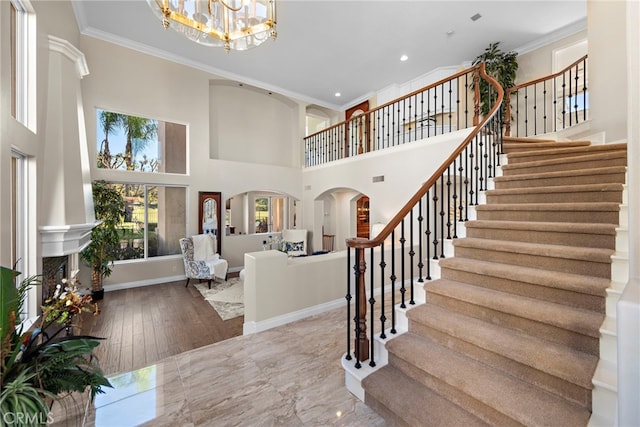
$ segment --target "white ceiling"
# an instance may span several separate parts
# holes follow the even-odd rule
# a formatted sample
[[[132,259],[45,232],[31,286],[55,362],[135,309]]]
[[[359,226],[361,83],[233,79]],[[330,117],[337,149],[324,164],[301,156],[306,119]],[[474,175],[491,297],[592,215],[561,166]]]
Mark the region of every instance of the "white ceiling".
[[[230,79],[341,111],[365,99],[372,93],[393,84],[401,84],[437,68],[469,63],[491,43],[499,40],[502,50],[523,52],[537,46],[586,28],[586,0],[513,0],[509,1],[363,0],[347,1],[325,0],[277,0],[277,38],[249,51],[225,53],[224,49],[201,46],[170,30],[165,31],[145,0],[73,0],[73,7],[80,30],[84,34],[199,68]],[[475,22],[470,19],[476,12],[483,16]],[[403,53],[410,58],[403,63],[399,59]]]

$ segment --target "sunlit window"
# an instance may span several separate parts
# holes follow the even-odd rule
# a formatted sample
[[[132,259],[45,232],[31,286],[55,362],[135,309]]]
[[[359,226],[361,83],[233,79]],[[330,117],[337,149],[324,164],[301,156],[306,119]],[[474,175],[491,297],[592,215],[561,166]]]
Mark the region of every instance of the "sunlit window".
[[[151,173],[171,173],[186,174],[186,141],[187,129],[186,125],[167,122],[149,118],[140,117],[97,109],[96,113],[97,133],[97,160],[97,168],[135,171]]]
[[[36,22],[34,9],[28,0],[10,0],[10,44],[11,66],[10,95],[11,113],[14,118],[32,131],[36,132],[36,48],[35,44],[36,38]]]
[[[186,188],[151,184],[130,184],[112,183],[108,185],[117,189],[125,201],[125,215],[119,225],[120,240],[119,247],[114,250],[117,260],[130,260],[151,258],[169,255],[180,254],[179,239],[185,236],[186,230]]]

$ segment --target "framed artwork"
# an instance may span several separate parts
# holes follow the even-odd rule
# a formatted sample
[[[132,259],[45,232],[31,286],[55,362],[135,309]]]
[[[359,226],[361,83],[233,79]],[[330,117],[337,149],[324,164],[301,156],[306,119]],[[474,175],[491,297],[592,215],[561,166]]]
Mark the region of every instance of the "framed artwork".
[[[221,192],[199,192],[199,202],[198,206],[199,212],[198,216],[199,226],[199,234],[211,234],[216,237],[217,247],[217,253],[221,255]]]

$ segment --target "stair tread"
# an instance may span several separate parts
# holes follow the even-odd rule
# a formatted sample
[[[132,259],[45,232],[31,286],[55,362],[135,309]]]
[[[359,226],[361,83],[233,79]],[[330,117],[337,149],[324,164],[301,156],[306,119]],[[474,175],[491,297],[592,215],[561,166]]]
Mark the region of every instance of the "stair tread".
[[[610,262],[614,251],[610,249],[588,248],[565,246],[549,244],[532,243],[515,241],[496,240],[468,237],[452,240],[454,247],[480,248],[481,249],[535,255],[556,257],[570,259],[578,259],[599,262]]]
[[[599,329],[604,319],[604,314],[569,306],[516,295],[446,279],[438,279],[425,286],[427,293],[433,293],[487,308],[503,313],[527,319],[534,320],[541,323],[568,330],[595,338],[599,338]]]
[[[604,174],[621,173],[626,173],[626,166],[608,166],[610,167],[575,169],[577,170],[566,170],[547,172],[530,173],[511,175],[505,175],[493,178],[496,183],[509,181],[532,180],[546,178],[554,178],[582,176],[591,176]]]
[[[556,396],[501,372],[429,340],[408,332],[386,344],[390,352],[431,375],[471,396],[477,400],[497,410],[518,422],[528,425],[586,425],[590,414],[588,410],[562,400]]]
[[[590,141],[539,141],[524,143],[520,141],[516,142],[503,141],[503,146],[505,150],[511,148],[523,148],[531,150],[531,151],[540,149],[551,148],[579,147],[583,147],[591,145]]]
[[[544,270],[532,267],[516,266],[481,260],[457,257],[452,257],[439,260],[441,268],[447,268],[468,271],[472,271],[490,277],[496,277],[534,284],[540,286],[550,287],[599,296],[604,296],[607,289],[611,283],[609,279],[562,272]],[[514,275],[514,271],[517,267],[517,275]]]
[[[616,143],[614,144],[593,145],[581,147],[574,147],[560,148],[552,150],[540,150],[537,152],[526,152],[512,153],[508,154],[508,158],[529,157],[536,154],[547,156],[551,154],[559,156],[563,154],[573,154],[577,152],[585,153],[598,152],[621,150],[627,150],[627,143]]]
[[[502,211],[500,210],[525,211],[584,211],[591,212],[596,211],[600,212],[615,211],[620,211],[620,204],[615,202],[571,202],[567,203],[500,203],[480,205],[475,206],[476,211]]]
[[[453,425],[476,426],[487,425],[476,417],[460,407],[407,375],[392,365],[388,365],[363,380],[365,392],[387,407],[393,405],[393,413],[402,415],[403,420],[411,425],[423,425],[425,421],[425,414],[423,410],[428,408],[428,426],[449,426]],[[394,393],[387,392],[394,389]]]
[[[616,158],[622,157],[626,159],[626,150],[618,150],[616,151],[608,151],[588,154],[581,156],[574,156],[569,159],[565,158],[556,158],[509,164],[509,163],[502,165],[503,170],[525,169],[534,167],[549,166],[559,164],[564,164],[568,162],[575,163]]]
[[[563,223],[555,222],[521,221],[495,220],[473,220],[464,223],[467,228],[483,228],[527,230],[574,233],[616,235],[616,225],[603,223]]]
[[[525,137],[504,136],[503,139],[503,143],[506,142],[520,142],[526,144],[530,143],[549,142],[557,142],[557,140],[555,139],[547,138]]]
[[[623,184],[617,183],[599,183],[595,184],[585,184],[575,185],[553,186],[529,187],[516,188],[498,189],[486,190],[486,196],[499,195],[513,195],[539,193],[547,194],[550,193],[564,193],[587,192],[592,192],[596,191],[600,192],[609,191],[623,191]]]
[[[518,331],[458,313],[428,303],[408,311],[409,320],[428,325],[435,329],[495,353],[545,372],[562,379],[590,390],[592,376],[598,361],[598,357],[561,345],[530,336]]]

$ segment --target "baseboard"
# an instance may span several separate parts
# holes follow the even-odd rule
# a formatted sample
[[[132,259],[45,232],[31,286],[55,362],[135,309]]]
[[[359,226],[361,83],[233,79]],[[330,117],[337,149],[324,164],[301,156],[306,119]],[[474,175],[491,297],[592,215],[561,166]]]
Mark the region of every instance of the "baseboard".
[[[120,290],[139,287],[154,285],[171,282],[182,281],[186,281],[186,277],[183,275],[178,275],[176,276],[172,276],[131,282],[108,285],[104,285],[104,291],[107,292]]]
[[[264,331],[276,327],[280,326],[299,320],[318,314],[333,310],[344,306],[346,303],[344,297],[336,300],[314,306],[268,319],[257,322],[253,321],[245,322],[243,325],[243,335],[248,335]]]

